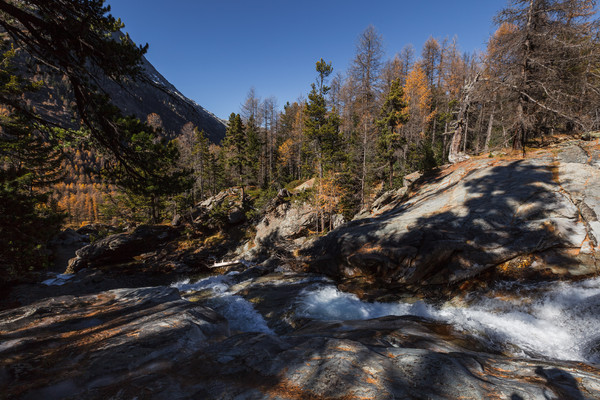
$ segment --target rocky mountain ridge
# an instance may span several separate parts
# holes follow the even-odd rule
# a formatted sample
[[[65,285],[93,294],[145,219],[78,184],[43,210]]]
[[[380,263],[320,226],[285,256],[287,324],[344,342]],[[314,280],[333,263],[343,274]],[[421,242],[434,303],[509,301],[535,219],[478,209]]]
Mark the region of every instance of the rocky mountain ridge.
[[[226,127],[225,122],[195,102],[184,95],[173,85],[150,63],[146,57],[142,57],[142,71],[140,76],[134,80],[128,79],[122,86],[104,77],[99,71],[95,80],[124,115],[134,115],[145,122],[149,114],[157,114],[161,119],[163,132],[167,137],[173,138],[179,135],[184,125],[190,123],[204,131],[211,142],[218,144],[224,138]],[[29,103],[38,113],[62,126],[75,128],[71,104],[73,100],[70,96],[66,80],[47,72],[43,65],[33,62],[23,53],[19,53],[16,60],[18,71],[25,76],[33,76],[38,80],[42,80],[44,84],[41,89],[28,95]]]

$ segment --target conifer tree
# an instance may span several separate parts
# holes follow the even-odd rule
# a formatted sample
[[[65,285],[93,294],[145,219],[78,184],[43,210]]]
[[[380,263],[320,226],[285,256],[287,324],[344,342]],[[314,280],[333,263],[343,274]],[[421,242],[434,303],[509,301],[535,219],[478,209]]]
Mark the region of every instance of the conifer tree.
[[[319,178],[323,178],[325,169],[334,160],[339,130],[339,121],[334,109],[330,114],[326,104],[326,95],[330,89],[324,82],[333,70],[332,66],[322,59],[316,63],[316,70],[318,74],[317,81],[311,85],[311,91],[308,96],[308,101],[304,109],[305,121],[304,132],[308,139],[312,142],[316,157],[317,171]]]
[[[192,166],[194,171],[194,179],[196,188],[199,190],[199,199],[203,200],[206,194],[207,171],[209,160],[209,146],[210,142],[204,130],[199,130],[196,126],[194,129],[194,136],[195,140],[192,149],[192,155],[194,162]]]
[[[388,181],[390,190],[394,185],[394,166],[398,160],[397,152],[405,142],[405,138],[401,136],[400,128],[408,121],[409,117],[407,110],[408,105],[404,97],[404,93],[399,79],[396,79],[392,82],[390,90],[381,110],[381,118],[376,122],[380,129],[380,134],[378,144],[379,156],[388,165]]]
[[[359,148],[355,152],[361,165],[360,188],[361,206],[367,202],[368,182],[373,161],[376,129],[375,120],[379,107],[378,102],[381,89],[381,70],[383,66],[382,58],[384,54],[382,37],[371,24],[359,36],[356,47],[356,54],[349,69],[353,90],[356,94],[352,105],[355,122],[355,128],[360,137],[356,144]]]
[[[504,79],[499,82],[507,89],[510,103],[516,104],[515,119],[517,133],[513,142],[513,148],[522,149],[528,136],[542,134],[545,128],[544,120],[552,120],[566,132],[573,132],[591,129],[592,124],[590,105],[597,103],[597,87],[598,79],[595,72],[600,61],[600,56],[597,49],[598,24],[594,17],[596,0],[510,0],[508,6],[497,15],[496,22],[501,26],[506,25],[502,35],[495,38],[495,59],[505,70]]]
[[[124,192],[127,200],[124,205],[134,209],[144,209],[144,214],[138,217],[144,221],[158,223],[162,220],[167,200],[172,196],[190,189],[193,183],[190,170],[176,168],[179,157],[179,152],[175,141],[169,141],[165,138],[158,138],[154,128],[134,117],[123,117],[118,122],[121,127],[121,134],[125,136],[130,144],[135,150],[137,160],[145,166],[131,171],[132,165],[127,167],[122,163],[107,163],[104,172],[105,176]]]
[[[240,114],[231,113],[225,137],[223,142],[223,146],[226,152],[227,162],[235,179],[242,190],[242,202],[245,201],[244,196],[245,176],[244,171],[248,161],[246,136],[245,135],[245,129]]]
[[[330,89],[325,83],[328,76],[332,73],[333,69],[331,63],[327,63],[321,58],[316,64],[317,78],[317,82],[312,84],[307,103],[304,110],[305,120],[304,133],[311,142],[315,153],[319,183],[319,196],[322,191],[322,184],[326,171],[332,169],[339,154],[339,129],[340,121],[336,109],[328,110],[325,97]],[[321,224],[321,230],[324,230],[325,221],[321,206],[319,208]]]
[[[123,137],[122,116],[119,110],[111,104],[110,100],[98,85],[99,73],[118,84],[129,77],[140,78],[142,56],[147,50],[147,46],[136,46],[127,35],[123,35],[118,32],[124,25],[110,14],[110,8],[104,4],[104,0],[77,1],[73,0],[0,0],[0,24],[18,46],[31,55],[33,59],[40,60],[55,74],[55,79],[65,78],[68,82],[74,99],[77,116],[87,128],[85,139],[123,164],[130,173],[135,174],[138,169],[143,168],[143,158],[136,157],[136,149]]]
[[[46,242],[58,229],[64,217],[50,200],[48,186],[62,178],[61,164],[63,160],[62,153],[57,146],[57,135],[60,131],[35,122],[33,113],[22,101],[24,93],[34,90],[40,85],[16,75],[13,65],[13,60],[16,54],[14,49],[9,49],[0,56],[0,100],[2,107],[0,114],[0,279],[5,281],[15,279],[20,273],[44,266],[47,260],[45,249]]]
[[[256,185],[259,181],[261,149],[263,144],[260,138],[259,129],[253,116],[251,116],[248,120],[246,127],[245,134],[247,163],[247,169],[245,173],[246,178],[249,183]]]

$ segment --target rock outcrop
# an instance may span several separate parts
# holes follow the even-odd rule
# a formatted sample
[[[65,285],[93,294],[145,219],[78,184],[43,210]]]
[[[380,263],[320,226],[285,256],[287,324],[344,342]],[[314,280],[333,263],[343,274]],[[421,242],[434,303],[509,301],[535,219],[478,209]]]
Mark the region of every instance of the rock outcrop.
[[[595,274],[600,226],[597,216],[600,211],[600,146],[589,143],[574,141],[529,154],[527,158],[474,159],[445,168],[433,175],[421,178],[406,201],[399,201],[405,193],[388,194],[384,202],[391,206],[377,208],[374,213],[340,227],[304,249],[303,253],[310,258],[312,270],[340,278],[366,278],[377,284],[412,286],[445,285],[460,282],[495,267],[501,271],[519,266],[522,272],[533,272],[539,276],[578,276]]]
[[[91,268],[126,262],[131,260],[135,257],[147,252],[154,251],[160,246],[168,242],[178,236],[178,230],[170,226],[158,225],[153,226],[149,225],[141,225],[136,228],[130,233],[126,233],[114,234],[84,247],[76,251],[76,257],[70,260],[67,271],[69,273],[73,273],[85,268]]]
[[[291,193],[283,188],[278,194],[267,206],[262,217],[256,225],[252,250],[244,256],[261,261],[277,253],[289,253],[304,244],[310,236],[315,234],[318,230],[319,222],[319,216],[314,206],[308,202],[295,199]],[[325,225],[336,227],[341,226],[345,221],[343,215],[331,215],[326,217]]]
[[[106,386],[131,386],[136,380],[173,367],[193,353],[229,335],[227,321],[211,310],[180,299],[177,289],[158,287],[157,288],[117,289],[95,295],[55,297],[0,314],[0,390],[3,398],[59,399],[68,398],[102,398]]]
[[[216,195],[206,199],[197,205],[191,212],[189,217],[196,226],[205,226],[210,229],[221,229],[241,224],[247,220],[243,207],[241,199],[242,191],[237,188],[231,188],[221,192]]]

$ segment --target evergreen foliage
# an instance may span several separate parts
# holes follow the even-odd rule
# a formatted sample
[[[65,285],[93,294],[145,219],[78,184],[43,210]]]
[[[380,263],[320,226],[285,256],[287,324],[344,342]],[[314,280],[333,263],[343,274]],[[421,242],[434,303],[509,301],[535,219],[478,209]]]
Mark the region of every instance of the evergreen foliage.
[[[188,170],[174,170],[178,153],[175,145],[159,139],[157,130],[132,117],[124,117],[101,89],[99,79],[109,79],[120,85],[127,79],[140,79],[142,55],[146,52],[147,46],[136,46],[128,36],[120,33],[123,24],[109,14],[110,10],[102,0],[29,0],[25,1],[3,0],[0,4],[0,25],[10,37],[16,48],[29,54],[31,61],[43,64],[50,81],[64,80],[71,92],[68,97],[74,99],[75,112],[82,125],[80,131],[68,131],[54,125],[54,121],[40,117],[23,101],[25,92],[46,83],[24,82],[12,73],[9,64],[15,53],[11,50],[3,56],[0,68],[0,87],[1,122],[0,153],[1,157],[2,236],[12,238],[9,242],[3,241],[0,256],[2,263],[17,271],[28,270],[33,263],[31,248],[43,249],[46,241],[57,228],[62,217],[48,201],[49,195],[47,185],[58,180],[61,149],[74,152],[79,149],[94,149],[106,158],[105,174],[123,190],[122,198],[128,200],[118,206],[129,205],[136,217],[142,209],[147,215],[142,219],[154,222],[160,221],[166,199],[189,187]],[[39,264],[43,263],[43,257],[39,257]]]
[[[245,128],[240,115],[233,113],[230,116],[225,138],[223,144],[223,146],[227,153],[227,165],[231,168],[233,176],[236,176],[236,181],[239,186],[244,186],[244,169],[248,162],[247,151],[246,153],[247,145],[245,133]]]
[[[13,66],[15,50],[11,48],[0,56],[0,98],[3,105],[0,115],[0,278],[11,280],[16,279],[19,274],[44,267],[47,263],[46,242],[59,228],[64,216],[49,199],[48,186],[62,177],[60,168],[63,154],[57,146],[57,135],[59,131],[37,123],[31,117],[32,113],[21,100],[24,93],[38,88],[40,83],[28,81],[17,75]]]
[[[122,129],[121,133],[128,141],[135,152],[138,163],[145,166],[131,171],[133,165],[127,166],[122,163],[107,164],[104,171],[106,177],[113,183],[122,190],[125,195],[120,198],[125,201],[122,205],[132,209],[135,221],[158,223],[162,221],[166,203],[172,196],[190,190],[194,184],[191,178],[191,170],[176,168],[179,152],[175,142],[158,137],[154,128],[134,117],[124,117],[117,120]]]
[[[388,174],[389,178],[388,184],[390,189],[394,187],[394,167],[398,160],[398,151],[402,146],[406,144],[406,139],[402,136],[401,131],[402,126],[410,119],[406,109],[408,105],[404,97],[404,93],[399,79],[395,79],[392,83],[390,90],[381,110],[381,118],[376,122],[380,129],[380,133],[378,143],[379,156],[383,162],[387,164],[389,170]]]
[[[326,103],[326,96],[330,89],[324,82],[334,69],[321,58],[316,64],[316,70],[318,74],[317,81],[311,85],[311,91],[308,96],[308,100],[304,110],[305,119],[304,132],[308,140],[312,142],[318,170],[319,177],[323,178],[325,170],[330,170],[337,160],[339,148],[339,127],[340,121],[336,109],[328,110]]]
[[[252,185],[257,185],[259,180],[260,166],[260,159],[261,151],[264,145],[260,137],[260,133],[254,115],[249,117],[246,127],[245,138],[246,146],[245,153],[247,158],[246,163],[247,168],[245,174],[245,181]]]

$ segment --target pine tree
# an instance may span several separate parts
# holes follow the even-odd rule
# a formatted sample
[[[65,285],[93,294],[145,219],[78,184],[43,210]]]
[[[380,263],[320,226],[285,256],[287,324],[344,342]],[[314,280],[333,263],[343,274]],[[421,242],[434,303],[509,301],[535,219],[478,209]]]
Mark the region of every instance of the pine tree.
[[[405,138],[401,136],[400,128],[408,121],[409,117],[407,110],[408,105],[404,97],[404,93],[399,78],[392,82],[390,90],[388,95],[381,110],[381,118],[376,122],[380,129],[380,134],[378,144],[379,156],[388,166],[389,189],[393,188],[394,184],[394,166],[398,159],[397,151],[405,144]]]
[[[319,180],[319,190],[318,197],[320,197],[322,190],[322,183],[327,171],[332,169],[336,162],[339,155],[339,129],[340,121],[336,109],[328,110],[325,97],[330,88],[325,85],[325,81],[333,70],[331,63],[327,63],[322,59],[316,63],[316,70],[318,74],[317,82],[312,84],[307,103],[304,110],[305,119],[304,133],[312,144],[315,155]],[[319,207],[321,226],[321,231],[324,231],[325,219],[321,208]]]
[[[247,154],[247,146],[245,134],[245,128],[239,114],[232,113],[230,116],[228,125],[223,143],[223,147],[226,151],[227,163],[235,180],[242,190],[242,204],[245,200],[244,196],[245,176],[244,171],[248,161]]]
[[[246,146],[246,165],[247,167],[245,175],[247,182],[257,185],[259,180],[261,150],[263,145],[263,144],[260,138],[259,129],[253,116],[251,116],[248,120],[245,132],[246,140],[245,138]]]
[[[124,117],[118,121],[122,129],[122,133],[135,150],[137,159],[144,167],[131,171],[132,166],[126,166],[121,163],[107,163],[104,172],[106,177],[124,192],[128,201],[125,205],[133,209],[142,208],[144,212],[144,220],[154,223],[161,222],[168,198],[190,189],[193,183],[190,170],[176,168],[179,157],[179,153],[176,142],[158,137],[156,131],[150,126],[133,117]]]
[[[194,135],[195,140],[192,149],[192,155],[194,162],[192,166],[193,167],[193,171],[195,186],[199,192],[199,199],[202,200],[206,197],[206,190],[207,174],[209,159],[209,148],[210,142],[204,130],[200,130],[195,126]]]
[[[122,35],[118,32],[124,25],[110,14],[110,7],[104,5],[104,0],[75,1],[71,0],[1,0],[0,5],[0,24],[15,43],[34,58],[49,66],[55,80],[66,78],[74,100],[77,116],[87,128],[87,137],[82,138],[121,162],[129,172],[135,174],[137,169],[145,167],[139,163],[144,160],[136,157],[136,147],[130,145],[121,132],[126,128],[118,123],[123,120],[120,111],[112,105],[109,99],[97,83],[99,73],[118,84],[127,78],[138,77],[142,69],[141,62],[143,54],[147,51],[147,46],[136,46],[127,35]],[[73,133],[80,138],[81,134]]]
[[[7,280],[15,279],[21,273],[44,266],[47,261],[45,249],[47,240],[57,231],[64,217],[50,199],[47,187],[62,178],[62,153],[57,146],[57,136],[61,132],[36,123],[34,113],[21,101],[24,93],[34,90],[40,85],[17,76],[13,65],[13,60],[16,54],[14,49],[9,49],[0,56],[0,101],[3,106],[0,115],[0,279]]]
[[[597,103],[597,80],[595,71],[600,61],[600,55],[597,50],[597,23],[594,19],[596,0],[511,0],[506,8],[497,15],[496,22],[501,26],[506,25],[502,35],[496,36],[494,60],[505,69],[504,79],[497,81],[507,89],[510,103],[515,104],[515,123],[518,130],[513,142],[514,149],[522,149],[529,135],[542,135],[545,129],[545,120],[554,121],[553,126],[562,128],[567,133],[591,129],[594,122],[591,116],[595,111],[593,104]]]

